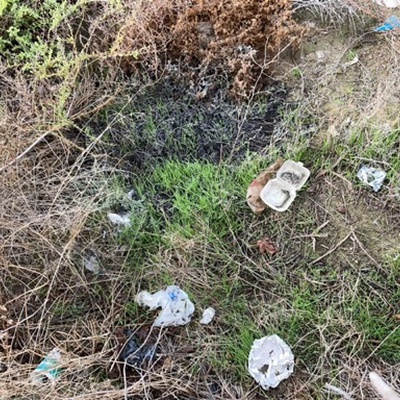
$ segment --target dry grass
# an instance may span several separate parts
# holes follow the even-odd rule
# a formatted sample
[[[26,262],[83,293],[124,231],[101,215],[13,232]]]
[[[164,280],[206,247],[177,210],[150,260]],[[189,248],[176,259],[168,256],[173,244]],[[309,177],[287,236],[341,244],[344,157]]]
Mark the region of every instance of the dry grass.
[[[398,139],[394,134],[399,118],[392,104],[398,101],[398,47],[395,38],[378,39],[379,45],[356,40],[331,46],[332,54],[321,64],[310,58],[297,67],[302,73],[293,77],[293,64],[284,78],[296,89],[291,99],[301,98],[303,106],[295,111],[286,110],[283,123],[274,130],[275,139],[263,138],[262,155],[279,153],[303,160],[312,167],[313,180],[286,215],[267,214],[260,218],[252,216],[244,203],[246,185],[270,160],[244,159],[242,149],[216,164],[191,163],[189,149],[198,144],[182,137],[186,163],[177,163],[126,167],[140,143],[146,143],[141,152],[157,151],[162,118],[173,118],[163,108],[130,110],[137,93],[120,76],[132,67],[132,57],[144,57],[155,73],[165,74],[169,50],[177,63],[179,51],[190,65],[196,57],[207,67],[224,55],[232,62],[233,35],[239,27],[239,11],[250,21],[255,2],[233,2],[232,14],[219,14],[218,3],[201,2],[189,10],[186,2],[163,4],[154,0],[146,11],[144,2],[125,2],[120,5],[94,3],[84,10],[79,55],[84,56],[64,81],[52,78],[38,79],[3,66],[1,72],[0,179],[0,289],[0,378],[0,399],[262,399],[329,399],[322,386],[330,382],[358,398],[375,399],[366,377],[369,370],[377,370],[392,384],[398,382],[398,327],[390,317],[399,313],[396,286],[400,213],[398,206]],[[160,344],[155,364],[146,370],[133,371],[118,360],[121,344],[119,329],[128,325],[138,331],[148,328],[155,315],[137,308],[133,300],[138,290],[157,290],[170,283],[180,284],[197,304],[193,323],[181,329],[153,330],[148,334]],[[276,331],[293,346],[297,367],[294,376],[268,395],[253,384],[246,371],[247,351],[254,338]],[[281,24],[273,27],[280,32],[266,57],[260,35],[274,35],[260,28],[258,19],[242,34],[243,44],[261,50],[261,59],[250,58],[230,71],[238,80],[238,93],[243,94],[252,78],[242,86],[242,68],[249,61],[258,65],[257,75],[286,43]],[[358,186],[352,178],[360,160],[381,159],[391,178],[382,196],[374,196]],[[33,385],[29,374],[53,347],[61,348],[63,372],[54,384]],[[121,234],[105,219],[106,212],[127,206],[125,193],[135,183],[141,196],[130,210],[136,212],[131,228]],[[242,147],[246,130],[258,129],[256,122],[263,119],[262,107],[254,114],[245,105],[237,111],[230,105],[220,119],[237,118],[239,127],[236,139],[223,138]],[[179,201],[173,196],[184,189],[189,176],[203,176],[202,185],[209,185],[199,199],[207,204],[205,211],[196,205],[197,196]],[[98,113],[113,100],[121,85],[128,95],[105,126],[97,123]],[[281,16],[290,33],[296,32],[287,3],[263,2],[262,7],[274,6],[274,16]],[[268,235],[279,248],[277,256],[259,255],[256,241]],[[202,309],[211,304],[217,308],[217,318],[210,327],[197,324]],[[100,260],[102,273],[95,275],[84,269],[84,258],[93,253]],[[351,52],[356,52],[361,61],[339,75],[338,71]],[[310,141],[303,131],[317,123],[325,128]],[[385,141],[377,143],[375,128],[389,125]],[[155,117],[155,129],[145,126],[142,115]],[[138,37],[124,35],[133,22]],[[197,107],[202,118],[209,118],[207,107]],[[188,120],[192,109],[185,110],[179,124]],[[161,186],[168,198],[155,198]],[[211,41],[209,21],[218,40]],[[214,196],[221,196],[226,200],[218,205]],[[171,152],[180,150],[166,140]],[[215,207],[222,208],[221,216],[215,217]],[[142,124],[135,134],[134,122]],[[63,29],[77,22],[68,20]],[[180,211],[171,217],[171,208]],[[58,96],[67,87],[66,96]]]

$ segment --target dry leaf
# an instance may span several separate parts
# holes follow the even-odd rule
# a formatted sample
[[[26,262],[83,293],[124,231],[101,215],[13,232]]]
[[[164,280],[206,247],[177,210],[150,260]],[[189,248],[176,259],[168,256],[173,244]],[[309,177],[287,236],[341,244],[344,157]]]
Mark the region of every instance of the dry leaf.
[[[270,238],[266,237],[264,239],[257,241],[257,244],[259,248],[260,253],[262,254],[267,253],[271,255],[275,254],[278,250],[278,247],[272,242]]]
[[[397,314],[393,316],[394,319],[400,321],[400,314]]]
[[[284,161],[282,159],[278,159],[275,163],[270,166],[264,171],[255,179],[253,181],[248,188],[246,197],[248,205],[255,214],[261,214],[265,209],[267,207],[260,197],[260,193],[269,180],[273,178],[275,174],[283,164]]]

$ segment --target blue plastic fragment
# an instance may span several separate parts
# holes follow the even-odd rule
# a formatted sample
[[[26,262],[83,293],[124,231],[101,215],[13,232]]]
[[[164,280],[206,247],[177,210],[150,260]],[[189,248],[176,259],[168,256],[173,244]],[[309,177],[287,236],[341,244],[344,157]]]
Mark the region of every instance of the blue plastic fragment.
[[[385,32],[394,30],[400,28],[400,18],[394,15],[391,15],[387,20],[386,19],[382,25],[374,29],[375,32]]]
[[[62,370],[59,366],[61,359],[61,355],[59,349],[55,348],[45,357],[33,372],[33,380],[37,383],[42,382],[46,378],[53,381],[59,376]]]

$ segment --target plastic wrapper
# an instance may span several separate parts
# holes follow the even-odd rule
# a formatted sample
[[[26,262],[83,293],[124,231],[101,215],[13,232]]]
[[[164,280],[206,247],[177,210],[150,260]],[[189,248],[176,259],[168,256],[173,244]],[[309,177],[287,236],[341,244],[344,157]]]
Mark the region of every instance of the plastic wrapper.
[[[61,361],[61,354],[59,348],[54,348],[40,363],[37,367],[32,373],[32,379],[34,383],[43,383],[47,379],[51,381],[55,381],[58,376],[60,375],[61,371],[59,365]]]
[[[386,172],[380,169],[378,169],[371,167],[366,166],[362,166],[359,171],[358,170],[357,176],[361,181],[368,185],[372,187],[375,192],[378,192],[381,188],[386,177]]]
[[[156,320],[154,321],[153,326],[161,327],[185,325],[190,322],[192,314],[194,313],[195,308],[188,295],[177,286],[168,286],[166,290],[162,290],[152,294],[146,291],[142,291],[136,296],[136,300],[139,305],[148,307],[152,310],[156,310],[158,307],[162,309]]]
[[[129,213],[118,214],[112,213],[108,213],[108,217],[111,222],[115,225],[121,227],[128,227],[130,224],[130,217]]]
[[[289,377],[293,373],[294,365],[294,356],[288,345],[277,335],[270,335],[254,341],[249,355],[248,366],[248,371],[258,384],[259,383],[263,389],[276,388],[281,382]]]

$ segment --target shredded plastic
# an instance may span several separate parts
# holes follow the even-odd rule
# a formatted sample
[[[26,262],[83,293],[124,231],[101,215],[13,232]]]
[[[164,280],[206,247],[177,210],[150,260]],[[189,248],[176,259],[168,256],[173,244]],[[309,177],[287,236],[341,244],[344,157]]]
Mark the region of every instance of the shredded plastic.
[[[61,361],[61,354],[59,348],[54,348],[40,363],[37,367],[32,374],[32,381],[35,383],[42,383],[46,378],[51,381],[55,381],[61,372],[59,365]]]
[[[360,169],[357,174],[357,177],[363,182],[372,187],[375,192],[378,192],[381,188],[386,177],[386,172],[380,169],[372,168],[374,167],[369,167],[364,165]]]
[[[259,383],[263,389],[276,388],[281,382],[289,377],[293,373],[294,365],[294,356],[288,345],[277,335],[270,335],[254,341],[249,355],[248,366],[248,371],[258,384]]]
[[[395,30],[400,28],[400,18],[394,15],[393,15],[386,19],[383,24],[374,29],[375,32],[386,32]]]
[[[128,339],[120,355],[120,359],[128,364],[128,365],[139,368],[145,368],[150,365],[151,365],[156,354],[157,348],[157,343],[142,343],[132,330],[126,329],[124,333],[128,338]]]
[[[185,325],[190,322],[192,314],[194,313],[195,308],[188,295],[177,286],[168,286],[165,290],[161,290],[153,294],[146,291],[140,292],[136,297],[136,302],[140,305],[149,307],[151,311],[161,307],[162,310],[156,320],[154,321],[153,326],[161,327]]]
[[[89,271],[95,274],[98,274],[100,271],[100,265],[99,261],[95,255],[91,255],[84,258],[84,267]]]
[[[112,213],[108,213],[108,217],[111,222],[115,225],[120,226],[122,226],[126,227],[130,225],[130,216],[128,213],[118,214]]]

